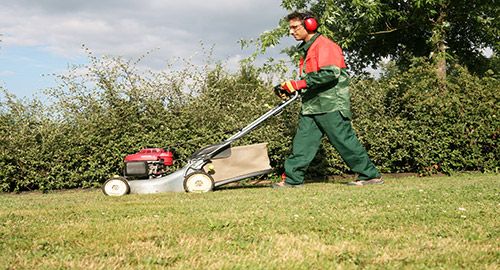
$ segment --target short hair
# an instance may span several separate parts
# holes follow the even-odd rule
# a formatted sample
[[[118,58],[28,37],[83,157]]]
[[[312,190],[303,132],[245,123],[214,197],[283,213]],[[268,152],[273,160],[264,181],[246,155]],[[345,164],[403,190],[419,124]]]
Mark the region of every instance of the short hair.
[[[307,18],[315,18],[315,17],[311,12],[307,11],[303,12],[297,11],[293,11],[292,13],[288,14],[286,18],[287,18],[288,21],[295,19],[298,19],[302,21]]]

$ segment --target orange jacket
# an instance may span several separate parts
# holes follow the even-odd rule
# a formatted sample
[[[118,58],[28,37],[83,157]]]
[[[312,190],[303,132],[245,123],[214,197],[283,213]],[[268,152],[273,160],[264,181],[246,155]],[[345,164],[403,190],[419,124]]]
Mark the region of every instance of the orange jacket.
[[[307,51],[306,60],[302,57],[300,60],[300,74],[301,76],[304,66],[304,61],[306,64],[305,73],[316,72],[325,67],[331,66],[335,66],[342,69],[347,68],[345,63],[341,47],[331,40],[321,35],[320,34],[310,46]]]

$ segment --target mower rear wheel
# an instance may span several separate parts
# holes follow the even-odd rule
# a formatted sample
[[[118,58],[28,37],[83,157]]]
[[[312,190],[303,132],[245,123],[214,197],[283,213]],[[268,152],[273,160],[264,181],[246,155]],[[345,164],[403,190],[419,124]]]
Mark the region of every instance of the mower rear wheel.
[[[186,192],[201,193],[212,191],[214,187],[214,182],[213,178],[209,175],[205,173],[201,172],[195,172],[186,176],[184,180],[184,188]]]
[[[127,194],[130,192],[130,188],[128,183],[126,179],[123,177],[112,177],[105,182],[102,187],[102,190],[105,195],[112,196],[122,196]]]

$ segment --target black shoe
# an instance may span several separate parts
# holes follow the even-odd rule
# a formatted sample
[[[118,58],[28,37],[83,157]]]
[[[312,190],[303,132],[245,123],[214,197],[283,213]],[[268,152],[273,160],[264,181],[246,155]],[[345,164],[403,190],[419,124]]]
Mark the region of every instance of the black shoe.
[[[347,183],[347,185],[354,186],[374,185],[377,184],[383,184],[384,182],[380,176],[379,178],[375,178],[367,180],[359,180],[352,182]]]
[[[272,184],[272,188],[275,189],[294,188],[302,188],[305,186],[302,184],[294,185],[286,183],[287,182],[280,182]]]

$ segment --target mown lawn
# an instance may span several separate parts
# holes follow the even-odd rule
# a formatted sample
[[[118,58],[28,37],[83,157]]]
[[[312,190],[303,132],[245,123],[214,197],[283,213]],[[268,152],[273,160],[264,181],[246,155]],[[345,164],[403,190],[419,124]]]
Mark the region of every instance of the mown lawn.
[[[451,177],[443,177],[386,179],[386,184],[381,186],[351,187],[335,183],[312,183],[301,189],[275,190],[266,187],[226,189],[206,194],[167,193],[152,195],[130,195],[122,197],[106,197],[98,190],[80,190],[48,193],[0,194],[0,268],[5,269],[228,269],[340,269],[500,269],[500,174],[465,174]]]

